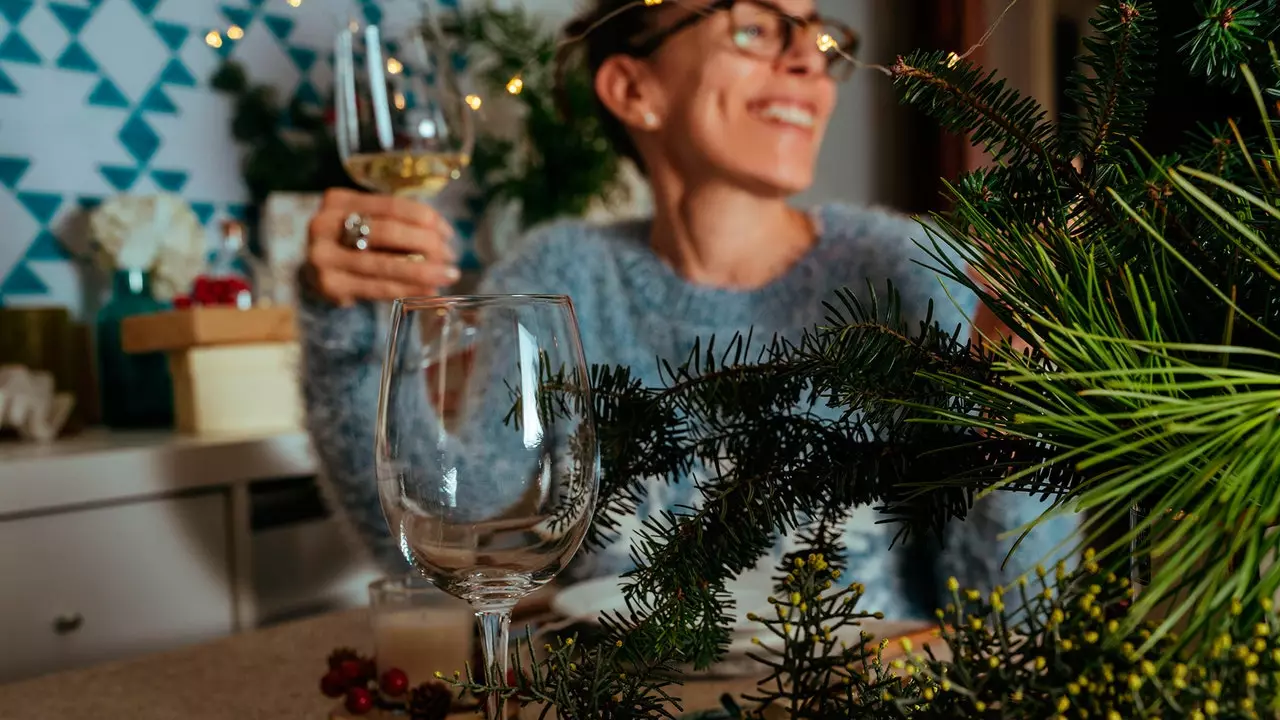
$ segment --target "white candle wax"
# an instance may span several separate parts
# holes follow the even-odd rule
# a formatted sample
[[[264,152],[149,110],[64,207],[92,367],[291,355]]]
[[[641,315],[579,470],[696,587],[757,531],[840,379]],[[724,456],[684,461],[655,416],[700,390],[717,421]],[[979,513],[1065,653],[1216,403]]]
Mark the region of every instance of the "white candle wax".
[[[377,666],[380,673],[395,667],[404,671],[413,685],[432,680],[437,671],[451,677],[454,671],[462,671],[470,656],[474,617],[466,608],[433,607],[435,608],[385,609],[374,612],[373,627]]]

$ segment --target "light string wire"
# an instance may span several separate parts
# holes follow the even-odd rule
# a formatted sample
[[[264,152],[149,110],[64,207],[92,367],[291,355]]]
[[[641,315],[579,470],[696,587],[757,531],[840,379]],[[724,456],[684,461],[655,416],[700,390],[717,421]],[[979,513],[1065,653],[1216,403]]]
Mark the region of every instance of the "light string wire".
[[[679,5],[699,14],[711,15],[704,7],[693,6],[689,0],[634,0],[597,19],[580,32],[562,39],[555,44],[554,48],[557,53],[567,47],[582,42],[594,32],[619,16],[634,9],[659,7],[665,5]],[[874,70],[892,78],[894,74],[893,70],[884,64],[863,62],[842,47],[834,37],[824,32],[817,40],[818,49],[824,53],[834,51],[841,57],[852,64],[854,68]],[[960,62],[966,60],[988,43],[994,34],[1020,0],[1009,0],[1001,12],[980,38],[962,54],[951,52],[945,61],[948,67],[953,67]],[[525,88],[523,77],[535,60],[531,59],[506,83],[507,93],[518,96]],[[207,44],[215,48],[222,46],[222,32],[212,29],[205,38]],[[243,37],[243,29],[233,24],[225,31],[228,38],[237,40]],[[465,102],[475,111],[480,110],[482,102],[479,96],[468,95]],[[285,0],[295,9],[301,5],[301,0]]]
[[[693,12],[709,16],[704,7],[692,6],[688,0],[635,0],[602,16],[579,33],[563,38],[554,46],[557,52],[569,46],[584,41],[592,33],[617,17],[636,8],[655,7],[672,4],[687,8]],[[953,67],[960,62],[966,60],[987,44],[1020,0],[1009,0],[1001,12],[980,38],[961,55],[951,51],[946,60],[948,66]],[[889,77],[893,76],[893,70],[884,64],[863,62],[840,46],[837,40],[828,33],[823,33],[817,40],[818,49],[824,53],[834,51],[858,69],[875,70]],[[519,95],[524,89],[523,76],[532,64],[532,59],[511,78],[506,86],[507,92],[513,95]]]

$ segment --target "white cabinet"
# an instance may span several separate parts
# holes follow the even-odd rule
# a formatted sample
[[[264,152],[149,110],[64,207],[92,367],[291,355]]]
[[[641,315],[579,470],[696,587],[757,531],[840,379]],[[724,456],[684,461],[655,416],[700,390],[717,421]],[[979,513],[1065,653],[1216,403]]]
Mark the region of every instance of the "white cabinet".
[[[85,509],[72,509],[0,520],[0,682],[179,646],[227,635],[234,629],[235,616],[229,499],[226,491],[206,491],[201,494],[129,502]]]

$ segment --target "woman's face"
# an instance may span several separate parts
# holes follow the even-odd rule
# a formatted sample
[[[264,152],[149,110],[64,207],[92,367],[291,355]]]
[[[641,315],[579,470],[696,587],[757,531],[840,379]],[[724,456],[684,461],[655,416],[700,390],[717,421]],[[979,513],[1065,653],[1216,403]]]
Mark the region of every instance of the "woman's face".
[[[670,37],[649,60],[663,100],[659,141],[677,171],[691,180],[727,180],[766,194],[791,195],[811,186],[816,159],[836,100],[836,85],[826,72],[827,60],[817,43],[817,36],[792,25],[782,25],[793,34],[789,48],[780,56],[763,56],[744,51],[764,33],[775,32],[760,5],[740,1],[732,10],[719,11],[697,24]],[[813,0],[774,0],[774,5],[792,16],[807,18],[814,14]],[[658,25],[667,28],[692,12],[682,5],[666,13]]]

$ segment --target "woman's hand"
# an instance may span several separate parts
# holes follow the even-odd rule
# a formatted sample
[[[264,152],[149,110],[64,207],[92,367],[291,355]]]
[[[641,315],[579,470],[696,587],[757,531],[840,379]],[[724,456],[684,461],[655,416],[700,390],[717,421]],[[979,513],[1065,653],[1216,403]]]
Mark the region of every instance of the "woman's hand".
[[[451,245],[454,231],[447,221],[428,206],[403,198],[368,194],[334,188],[326,193],[321,207],[310,223],[308,233],[307,280],[316,292],[339,306],[348,306],[357,301],[433,295],[458,280],[457,256]],[[352,215],[358,215],[368,227],[368,247],[362,250],[354,248],[348,240],[345,223]]]

